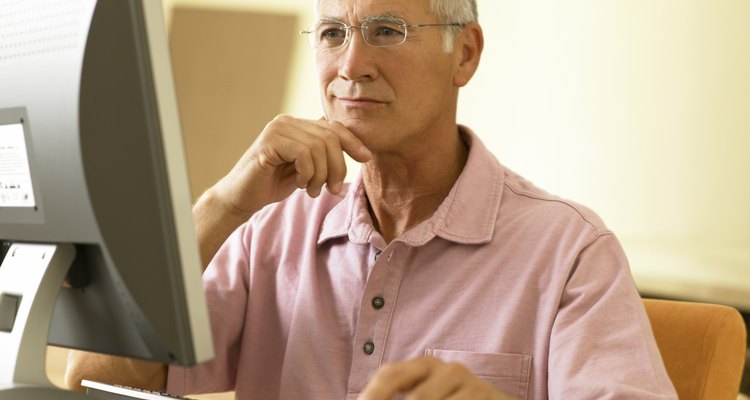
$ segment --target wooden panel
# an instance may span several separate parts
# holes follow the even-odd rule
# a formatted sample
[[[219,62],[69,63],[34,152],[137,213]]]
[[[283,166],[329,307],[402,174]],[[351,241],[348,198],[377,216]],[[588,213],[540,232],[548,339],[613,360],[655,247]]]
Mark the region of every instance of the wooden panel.
[[[269,121],[281,112],[294,44],[298,39],[297,19],[294,15],[272,14],[240,10],[178,7],[173,10],[170,35],[174,73],[180,107],[191,186],[194,199],[228,172]]]
[[[59,387],[65,387],[64,383],[64,379],[68,353],[70,350],[53,346],[47,346],[46,359],[46,374],[51,383]]]

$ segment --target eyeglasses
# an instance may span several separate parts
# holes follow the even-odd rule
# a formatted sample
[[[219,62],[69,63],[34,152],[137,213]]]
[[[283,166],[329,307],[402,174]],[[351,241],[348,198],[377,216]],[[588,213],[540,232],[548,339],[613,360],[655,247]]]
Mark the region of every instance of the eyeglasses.
[[[426,27],[462,26],[466,24],[458,23],[426,24],[407,25],[403,20],[395,18],[371,18],[363,21],[360,26],[352,26],[340,21],[332,21],[324,20],[312,27],[299,33],[306,35],[312,48],[317,49],[336,49],[344,46],[350,38],[350,29],[360,29],[364,42],[373,47],[383,47],[399,45],[405,42],[410,29]]]

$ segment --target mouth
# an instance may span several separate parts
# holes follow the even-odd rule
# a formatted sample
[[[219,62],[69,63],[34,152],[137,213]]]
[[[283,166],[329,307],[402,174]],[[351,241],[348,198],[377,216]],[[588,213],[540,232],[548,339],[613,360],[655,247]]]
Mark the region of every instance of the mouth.
[[[362,109],[373,108],[381,106],[387,103],[374,98],[364,97],[335,97],[335,100],[345,108],[357,108]]]

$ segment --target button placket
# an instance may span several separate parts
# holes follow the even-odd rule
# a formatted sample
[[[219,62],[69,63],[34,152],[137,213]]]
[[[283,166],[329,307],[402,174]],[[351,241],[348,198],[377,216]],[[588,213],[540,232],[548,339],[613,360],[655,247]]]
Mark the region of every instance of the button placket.
[[[399,262],[399,258],[395,256],[396,250],[390,247],[387,251],[387,267],[383,268],[389,272],[385,275],[381,293],[374,294],[371,304],[376,311],[377,317],[375,320],[373,340],[377,345],[375,353],[380,355],[382,361],[387,344],[391,322],[398,296],[398,293],[405,270],[403,265]]]
[[[348,385],[350,392],[357,392],[363,389],[371,375],[375,372],[382,362],[392,315],[403,271],[394,254],[394,250],[390,246],[382,251],[377,251],[371,256],[377,265],[371,269],[362,296],[356,336],[355,341],[358,345],[353,356]],[[379,258],[384,255],[387,259]]]

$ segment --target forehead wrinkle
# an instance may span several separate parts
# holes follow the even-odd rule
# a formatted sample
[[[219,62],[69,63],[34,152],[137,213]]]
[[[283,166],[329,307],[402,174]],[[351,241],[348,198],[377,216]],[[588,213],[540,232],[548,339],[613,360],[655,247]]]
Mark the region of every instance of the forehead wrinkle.
[[[344,19],[338,17],[326,16],[321,16],[318,21],[319,22],[340,22],[345,23]]]
[[[326,18],[331,21],[347,22],[344,20],[349,16],[359,16],[364,14],[364,17],[358,18],[358,22],[362,22],[368,19],[372,19],[383,16],[402,20],[406,20],[404,13],[410,7],[406,7],[399,1],[390,0],[381,2],[366,0],[350,0],[346,1],[338,0],[316,0],[314,14],[317,20],[322,20]],[[369,14],[364,13],[369,12]]]

